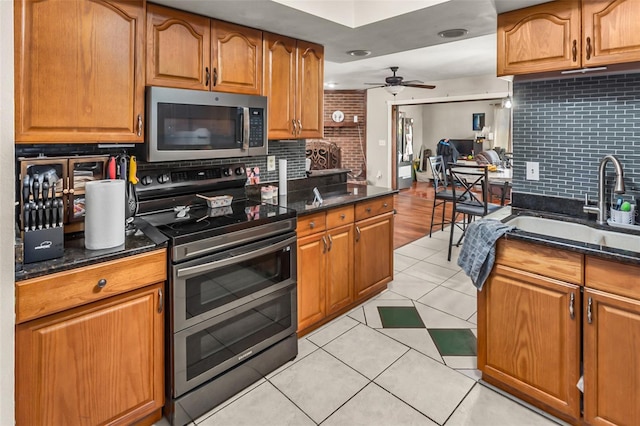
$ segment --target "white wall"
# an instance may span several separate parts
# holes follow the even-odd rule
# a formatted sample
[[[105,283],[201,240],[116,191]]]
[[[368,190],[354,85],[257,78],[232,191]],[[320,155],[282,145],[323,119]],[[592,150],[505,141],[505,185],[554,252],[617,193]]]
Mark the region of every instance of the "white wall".
[[[14,328],[15,324],[14,265],[14,228],[15,218],[13,182],[15,182],[14,121],[14,107],[13,10],[13,1],[0,1],[0,78],[0,124],[0,181],[5,183],[5,190],[0,192],[0,348],[0,399],[1,424],[14,424]]]
[[[485,100],[506,97],[509,93],[508,82],[493,76],[483,76],[473,78],[437,81],[432,83],[437,87],[431,90],[407,88],[396,96],[395,98],[382,88],[370,89],[367,95],[367,180],[369,184],[384,187],[391,187],[391,151],[390,147],[391,131],[391,104],[411,105],[453,101]]]

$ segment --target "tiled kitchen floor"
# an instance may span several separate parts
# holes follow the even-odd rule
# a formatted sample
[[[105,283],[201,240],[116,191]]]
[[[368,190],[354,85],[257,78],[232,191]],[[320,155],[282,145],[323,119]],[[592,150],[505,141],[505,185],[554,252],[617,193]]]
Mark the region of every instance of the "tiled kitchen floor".
[[[474,425],[552,425],[556,423],[477,382],[480,376],[476,368],[476,290],[456,263],[459,249],[455,249],[452,261],[447,263],[448,230],[423,238],[395,250],[395,277],[388,290],[299,340],[299,355],[294,360],[195,421],[199,425]]]

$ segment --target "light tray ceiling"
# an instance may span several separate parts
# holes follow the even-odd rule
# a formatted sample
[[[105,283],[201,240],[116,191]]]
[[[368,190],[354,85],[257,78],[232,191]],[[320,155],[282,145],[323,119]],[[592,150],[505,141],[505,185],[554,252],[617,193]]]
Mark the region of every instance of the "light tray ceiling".
[[[259,29],[325,45],[325,83],[336,83],[335,90],[369,88],[364,82],[383,82],[384,78],[391,75],[390,66],[399,66],[398,74],[409,80],[420,80],[428,84],[435,81],[484,75],[496,75],[496,16],[500,13],[542,3],[549,0],[280,0],[152,0],[156,3]],[[437,32],[461,27],[469,31],[465,36],[455,39],[442,39]],[[359,49],[373,52],[367,58],[350,56],[346,52]]]

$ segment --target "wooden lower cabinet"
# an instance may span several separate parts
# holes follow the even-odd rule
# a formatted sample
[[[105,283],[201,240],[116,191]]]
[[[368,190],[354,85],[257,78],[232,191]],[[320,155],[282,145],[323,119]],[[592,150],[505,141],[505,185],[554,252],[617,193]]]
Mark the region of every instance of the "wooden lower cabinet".
[[[596,290],[585,290],[584,298],[584,418],[587,423],[593,425],[636,425],[640,424],[640,337],[640,301]],[[614,271],[612,282],[616,280]]]
[[[497,264],[482,291],[478,295],[478,345],[478,367],[483,373],[483,378],[492,383],[499,383],[530,397],[559,414],[564,414],[564,418],[578,419],[580,415],[580,391],[575,387],[580,377],[580,287],[575,285]]]
[[[326,267],[325,244],[326,238],[323,232],[298,239],[297,255],[298,285],[297,295],[298,299],[298,331],[302,330],[312,325],[321,320],[325,317],[325,299]]]
[[[164,405],[164,348],[163,325],[164,311],[162,298],[163,282],[150,286],[18,325],[16,329],[16,423],[20,425],[72,425],[130,424],[151,414]]]
[[[393,278],[393,213],[389,212],[378,216],[356,222],[355,251],[355,298],[359,299],[374,293],[385,287]]]
[[[338,228],[330,229],[327,233],[327,237],[329,246],[327,252],[326,312],[328,316],[351,304],[354,300],[354,290],[353,286],[354,278],[354,267],[352,259],[354,258],[354,225],[350,224]]]

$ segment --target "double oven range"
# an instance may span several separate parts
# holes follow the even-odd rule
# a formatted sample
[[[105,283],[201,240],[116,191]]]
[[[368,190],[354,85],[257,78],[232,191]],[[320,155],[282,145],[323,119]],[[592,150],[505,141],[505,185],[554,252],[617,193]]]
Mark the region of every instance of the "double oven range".
[[[137,187],[139,222],[161,232],[169,240],[168,299],[166,329],[166,396],[165,415],[171,423],[181,425],[191,422],[231,396],[297,356],[296,217],[295,211],[274,205],[255,202],[246,198],[244,188],[247,178],[243,164],[168,169],[145,169],[140,172],[141,182]],[[233,195],[233,202],[229,206],[210,208],[197,195]]]

